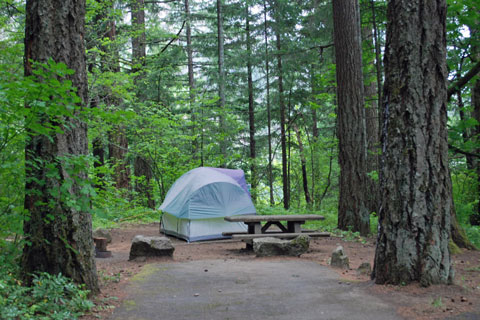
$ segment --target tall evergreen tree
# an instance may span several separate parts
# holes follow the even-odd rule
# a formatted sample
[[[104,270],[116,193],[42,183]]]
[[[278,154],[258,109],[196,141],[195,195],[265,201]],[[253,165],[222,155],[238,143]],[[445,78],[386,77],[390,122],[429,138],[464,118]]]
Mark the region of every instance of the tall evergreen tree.
[[[339,141],[340,189],[338,212],[338,228],[344,230],[352,229],[366,236],[369,232],[369,213],[367,205],[366,192],[367,188],[366,181],[366,137],[362,59],[362,52],[360,28],[360,16],[358,0],[350,1],[333,1],[334,33],[336,64],[338,109],[337,116],[337,133]]]
[[[397,284],[419,281],[422,286],[452,282],[452,267],[448,245],[450,229],[450,215],[453,203],[448,160],[447,127],[447,110],[446,27],[446,0],[416,0],[412,1],[390,1],[388,6],[387,45],[385,54],[384,123],[382,138],[383,154],[381,184],[382,203],[379,215],[379,228],[373,277],[378,284],[388,283]]]
[[[78,172],[72,171],[70,160],[75,162],[88,154],[87,125],[76,118],[67,118],[61,127],[63,132],[50,135],[36,134],[30,130],[28,142],[25,148],[26,166],[26,193],[24,205],[30,216],[24,222],[25,244],[22,257],[22,276],[30,283],[34,272],[44,271],[54,274],[62,273],[79,283],[84,283],[93,294],[99,292],[93,248],[91,215],[85,209],[72,204],[81,197],[82,187],[81,183],[87,180],[85,168]],[[34,74],[34,62],[46,62],[50,59],[64,63],[76,73],[67,77],[77,90],[81,106],[85,106],[87,99],[87,85],[85,51],[85,1],[61,0],[46,0],[41,3],[33,0],[27,0],[26,6],[25,51],[25,76]],[[38,115],[44,126],[56,126],[60,124],[52,116],[45,113]],[[51,197],[67,185],[64,196]]]

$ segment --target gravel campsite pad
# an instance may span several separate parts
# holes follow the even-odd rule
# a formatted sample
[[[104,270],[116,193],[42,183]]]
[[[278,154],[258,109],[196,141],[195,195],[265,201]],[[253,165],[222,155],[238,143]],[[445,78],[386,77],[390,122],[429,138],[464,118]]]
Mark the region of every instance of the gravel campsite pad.
[[[113,319],[157,319],[172,320],[181,319],[186,320],[203,319],[208,320],[239,319],[353,319],[401,319],[396,313],[394,308],[388,305],[375,296],[367,294],[364,289],[365,285],[339,281],[337,273],[312,261],[287,261],[283,260],[269,261],[256,260],[252,261],[243,261],[231,260],[200,260],[180,263],[154,264],[150,265],[132,279],[127,288],[129,295],[113,314]]]
[[[356,269],[364,262],[373,263],[375,250],[374,239],[361,239],[361,241],[347,241],[336,237],[312,239],[308,252],[299,257],[285,257],[257,258],[254,253],[245,249],[245,243],[238,241],[215,241],[191,243],[171,238],[175,248],[173,259],[164,257],[148,258],[143,261],[128,261],[131,242],[135,235],[159,236],[159,224],[147,225],[125,225],[121,228],[112,230],[112,243],[107,246],[112,253],[112,258],[96,259],[98,272],[102,293],[94,299],[97,306],[93,312],[81,319],[90,320],[101,318],[116,319],[117,309],[127,311],[127,305],[139,304],[135,300],[144,293],[136,290],[142,278],[154,273],[160,265],[166,270],[179,270],[190,263],[206,265],[193,271],[198,277],[198,281],[209,278],[211,288],[206,291],[198,290],[185,291],[182,295],[186,299],[192,299],[195,303],[218,296],[226,295],[229,290],[245,289],[245,296],[238,300],[243,304],[250,299],[254,301],[258,288],[247,288],[256,284],[251,281],[241,284],[247,278],[237,278],[231,271],[230,287],[217,288],[214,268],[209,264],[215,261],[223,261],[225,266],[240,264],[247,270],[255,269],[254,275],[276,272],[275,267],[268,267],[267,263],[278,262],[288,269],[289,263],[295,263],[295,269],[304,268],[311,268],[316,276],[332,275],[338,277],[330,283],[320,286],[311,281],[306,281],[305,292],[301,291],[296,297],[300,298],[304,293],[312,299],[316,297],[328,298],[323,291],[327,288],[338,286],[339,294],[342,299],[349,296],[341,294],[342,290],[358,292],[389,305],[400,316],[407,319],[480,319],[480,251],[468,251],[452,257],[456,273],[454,285],[448,286],[441,285],[423,288],[415,284],[404,286],[379,286],[372,283],[368,275],[357,273]],[[350,260],[350,269],[342,270],[329,267],[329,261],[332,252],[338,244],[342,245]],[[172,304],[172,294],[164,301],[160,298],[154,302],[159,308],[156,319],[169,319],[161,315],[163,311],[179,304]],[[290,271],[286,272],[285,281],[291,280],[300,286],[306,278],[299,272]],[[278,286],[271,294],[289,294],[290,284],[276,281]],[[150,294],[164,294],[166,286],[158,281],[156,286],[152,286]],[[318,300],[310,300],[319,305],[319,312],[325,312],[324,305]],[[308,311],[297,307],[293,312]],[[331,319],[327,317],[317,317],[316,319]],[[272,314],[276,312],[276,307],[271,310]],[[187,285],[193,286],[192,279]],[[181,295],[174,294],[179,300]],[[138,273],[140,278],[134,278]],[[256,265],[261,262],[265,265]],[[138,320],[143,318],[133,317]]]

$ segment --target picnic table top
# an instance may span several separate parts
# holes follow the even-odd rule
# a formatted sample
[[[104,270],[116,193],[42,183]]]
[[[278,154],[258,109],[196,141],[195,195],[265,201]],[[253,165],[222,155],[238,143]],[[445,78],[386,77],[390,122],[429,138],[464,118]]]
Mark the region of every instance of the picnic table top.
[[[291,221],[295,222],[295,221],[318,220],[324,220],[323,216],[312,214],[307,214],[303,215],[244,215],[228,216],[223,219],[230,222],[254,222],[275,221]]]

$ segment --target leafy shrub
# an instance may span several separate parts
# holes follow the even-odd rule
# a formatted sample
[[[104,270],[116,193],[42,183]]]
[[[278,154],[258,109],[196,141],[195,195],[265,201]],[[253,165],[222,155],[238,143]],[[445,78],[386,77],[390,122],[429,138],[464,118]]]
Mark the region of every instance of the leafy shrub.
[[[477,248],[480,248],[480,228],[479,226],[463,225],[464,228],[468,238]]]
[[[40,273],[34,276],[32,287],[23,286],[9,267],[10,265],[3,264],[4,268],[0,269],[0,319],[10,320],[11,319],[76,319],[94,306],[87,298],[89,291],[75,284],[68,278],[60,274],[56,275],[51,275],[47,273]]]

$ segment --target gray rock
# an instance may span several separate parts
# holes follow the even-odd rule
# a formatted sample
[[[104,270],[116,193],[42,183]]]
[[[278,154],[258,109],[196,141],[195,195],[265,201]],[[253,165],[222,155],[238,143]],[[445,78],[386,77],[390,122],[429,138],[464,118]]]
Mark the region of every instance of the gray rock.
[[[342,246],[338,246],[332,253],[331,261],[330,263],[332,267],[335,267],[344,269],[348,269],[349,267],[349,259],[344,253],[343,248]]]
[[[93,237],[100,238],[105,238],[107,239],[107,243],[111,243],[112,242],[112,238],[110,230],[100,228],[93,230]]]
[[[307,235],[301,235],[296,238],[291,240],[282,240],[274,237],[258,238],[253,240],[253,249],[258,257],[271,256],[281,255],[294,256],[299,256],[304,253],[309,249],[310,237]]]
[[[363,262],[357,269],[357,274],[362,275],[370,275],[372,271],[371,268],[371,264],[367,262]]]
[[[138,257],[157,256],[168,256],[173,257],[174,247],[169,239],[165,237],[161,237],[155,236],[149,237],[141,235],[136,235],[132,241],[130,252],[129,260],[133,260]]]

